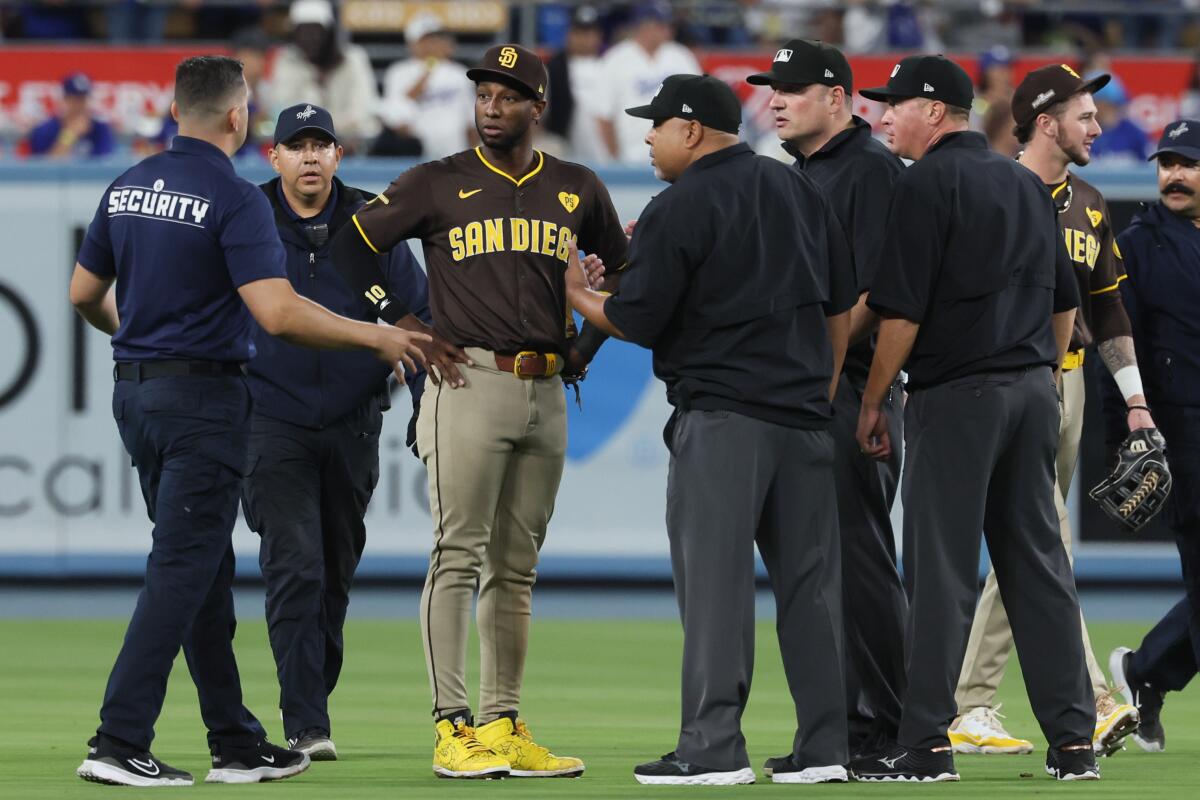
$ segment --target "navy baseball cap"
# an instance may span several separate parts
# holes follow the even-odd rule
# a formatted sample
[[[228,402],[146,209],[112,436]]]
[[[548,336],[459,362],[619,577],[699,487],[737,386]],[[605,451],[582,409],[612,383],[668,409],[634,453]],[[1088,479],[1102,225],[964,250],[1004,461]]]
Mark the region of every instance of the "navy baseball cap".
[[[653,120],[664,120],[674,118],[697,121],[705,126],[728,133],[737,134],[741,123],[742,106],[732,88],[724,81],[708,75],[676,74],[667,77],[660,86],[650,104],[626,109],[625,113],[630,116]]]
[[[71,96],[85,96],[91,93],[92,83],[88,76],[81,72],[77,72],[69,75],[62,81],[62,90],[64,95]]]
[[[329,136],[334,142],[338,141],[331,115],[326,109],[312,104],[298,104],[280,111],[274,133],[274,144],[289,141],[301,132],[310,131],[322,132]]]
[[[1181,119],[1173,122],[1165,128],[1159,140],[1157,148],[1150,156],[1148,160],[1153,160],[1161,155],[1171,153],[1179,155],[1189,160],[1200,162],[1200,120],[1192,119]]]
[[[883,102],[904,100],[919,97],[939,101],[961,108],[970,108],[974,98],[974,90],[971,78],[961,66],[942,55],[914,55],[903,59],[894,67],[886,86],[859,90],[861,95],[869,99]]]
[[[848,92],[852,91],[853,80],[850,65],[839,49],[818,40],[792,39],[787,42],[776,53],[769,71],[749,75],[745,80],[752,85],[768,85],[772,82],[801,85],[820,84],[828,86],[841,86]]]

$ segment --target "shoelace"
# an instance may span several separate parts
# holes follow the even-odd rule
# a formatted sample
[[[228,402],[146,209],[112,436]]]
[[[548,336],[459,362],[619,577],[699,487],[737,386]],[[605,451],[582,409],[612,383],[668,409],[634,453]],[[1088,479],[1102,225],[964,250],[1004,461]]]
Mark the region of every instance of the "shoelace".
[[[534,742],[531,731],[523,720],[518,720],[514,727],[514,735],[536,748],[535,752],[546,754],[550,753],[549,749]]]
[[[461,740],[466,748],[472,752],[491,752],[489,748],[477,739],[475,728],[468,726],[465,724],[460,724],[455,730],[453,735]]]
[[[1112,695],[1117,692],[1119,688],[1109,685],[1105,691],[1096,696],[1095,702],[1098,715],[1104,716],[1108,716],[1114,713],[1117,709],[1118,705]]]
[[[1004,731],[1003,724],[999,721],[1006,717],[1000,713],[1001,703],[992,708],[986,708],[976,709],[977,713],[973,712],[973,715],[979,718],[983,722],[997,731]]]

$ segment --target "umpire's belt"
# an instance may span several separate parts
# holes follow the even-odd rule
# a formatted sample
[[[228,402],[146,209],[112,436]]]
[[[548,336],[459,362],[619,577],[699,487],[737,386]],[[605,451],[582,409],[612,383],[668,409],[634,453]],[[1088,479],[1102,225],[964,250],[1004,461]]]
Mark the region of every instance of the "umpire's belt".
[[[563,358],[557,354],[551,353],[540,354],[534,351],[522,351],[514,355],[495,354],[496,367],[501,371],[510,373],[521,379],[542,378],[551,377],[560,373],[564,364]]]
[[[236,362],[223,362],[180,360],[163,360],[142,362],[120,362],[114,365],[114,380],[142,381],[155,378],[189,376],[241,376],[245,374],[244,364]]]
[[[1085,353],[1085,349],[1078,349],[1080,350],[1070,351],[1065,354],[1062,366],[1062,371],[1070,371],[1078,368],[1083,365]]]

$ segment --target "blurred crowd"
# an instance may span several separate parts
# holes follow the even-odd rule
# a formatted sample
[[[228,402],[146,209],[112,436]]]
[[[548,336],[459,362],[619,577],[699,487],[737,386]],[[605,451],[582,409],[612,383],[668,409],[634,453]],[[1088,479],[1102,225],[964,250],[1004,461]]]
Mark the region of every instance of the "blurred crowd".
[[[1014,52],[1033,45],[1094,54],[1073,60],[1089,73],[1113,71],[1104,54],[1112,45],[1191,46],[1200,40],[1199,14],[1186,14],[1199,0],[1148,0],[1119,4],[1126,12],[1101,14],[1084,10],[1089,4],[988,0],[938,3],[897,0],[776,0],[725,2],[570,4],[524,4],[538,16],[537,28],[551,77],[549,112],[537,145],[542,149],[590,164],[645,164],[644,127],[621,110],[648,102],[666,74],[702,71],[692,48],[771,49],[767,44],[795,35],[824,39],[853,54],[901,50],[980,52],[973,123],[999,151],[1016,153],[1011,120]],[[462,150],[476,141],[472,112],[473,87],[462,68],[480,48],[445,29],[442,14],[419,13],[409,18],[403,32],[404,58],[388,62],[351,37],[340,22],[338,5],[329,0],[235,3],[188,0],[168,4],[122,0],[93,4],[57,1],[0,6],[5,35],[61,40],[102,35],[114,40],[160,40],[170,32],[222,40],[244,64],[252,92],[253,130],[242,155],[261,154],[278,111],[297,102],[314,102],[331,110],[349,154],[433,158]],[[140,156],[168,146],[176,130],[169,113],[125,125],[118,135],[89,109],[90,76],[75,72],[65,76],[54,115],[23,130],[16,153],[36,157],[103,156],[127,147]],[[1104,132],[1092,153],[1100,162],[1145,160],[1147,134],[1128,118],[1128,95],[1119,75],[1096,97]],[[1200,112],[1200,83],[1196,80],[1182,102],[1182,114]],[[1076,11],[1047,11],[1051,6],[1078,7]]]

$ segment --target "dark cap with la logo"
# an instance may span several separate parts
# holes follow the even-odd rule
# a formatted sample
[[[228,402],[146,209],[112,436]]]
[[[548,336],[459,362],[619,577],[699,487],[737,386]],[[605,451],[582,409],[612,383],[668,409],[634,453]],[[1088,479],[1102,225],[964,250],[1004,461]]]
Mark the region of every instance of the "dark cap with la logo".
[[[274,145],[287,142],[303,132],[314,132],[326,134],[334,142],[338,141],[331,114],[322,107],[306,103],[302,103],[284,109],[278,116],[274,134]]]
[[[737,135],[741,122],[742,106],[732,88],[722,80],[708,75],[676,74],[665,79],[652,99],[650,104],[626,109],[625,113],[630,116],[658,121],[676,118],[700,122],[703,126]]]
[[[848,92],[852,91],[853,81],[851,68],[844,55],[837,48],[817,40],[791,39],[776,53],[769,71],[750,75],[745,79],[748,83],[756,85],[767,85],[774,83],[801,85],[820,84],[828,86],[841,86]]]
[[[861,96],[882,102],[899,101],[919,97],[938,101],[961,108],[970,108],[974,98],[972,79],[962,67],[942,55],[914,55],[901,60],[893,69],[886,86],[860,90]]]
[[[495,46],[486,51],[479,65],[467,70],[466,74],[469,79],[477,83],[488,81],[497,81],[517,88],[537,101],[545,99],[548,78],[545,66],[537,54],[514,43]]]
[[[1026,125],[1057,103],[1065,101],[1079,93],[1096,93],[1110,82],[1111,75],[1101,74],[1085,81],[1074,69],[1065,64],[1052,64],[1033,70],[1027,74],[1015,90],[1012,103],[1012,111],[1014,120],[1018,126]]]
[[[1169,124],[1164,129],[1154,153],[1150,155],[1148,160],[1153,160],[1164,154],[1176,154],[1190,161],[1200,162],[1200,120],[1192,119],[1180,119]]]

